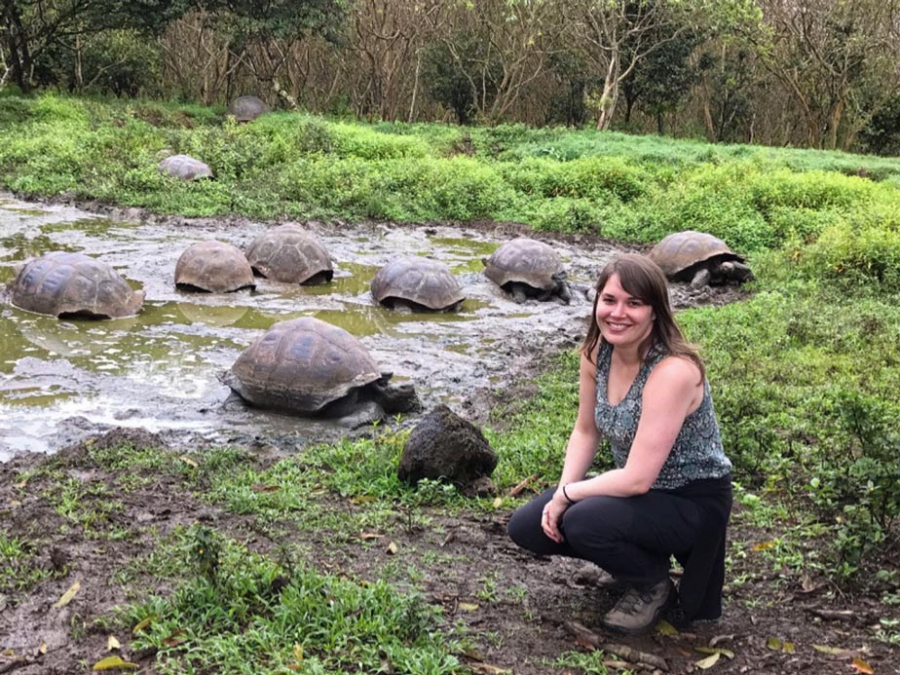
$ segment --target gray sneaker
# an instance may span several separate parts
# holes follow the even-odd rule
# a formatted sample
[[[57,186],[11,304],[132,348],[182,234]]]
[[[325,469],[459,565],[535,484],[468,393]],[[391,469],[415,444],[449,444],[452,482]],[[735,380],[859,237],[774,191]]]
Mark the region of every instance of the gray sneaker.
[[[630,587],[616,605],[603,618],[601,622],[607,629],[631,635],[638,635],[644,633],[653,628],[668,606],[671,600],[675,598],[675,591],[671,579],[667,578],[655,584],[644,588]]]

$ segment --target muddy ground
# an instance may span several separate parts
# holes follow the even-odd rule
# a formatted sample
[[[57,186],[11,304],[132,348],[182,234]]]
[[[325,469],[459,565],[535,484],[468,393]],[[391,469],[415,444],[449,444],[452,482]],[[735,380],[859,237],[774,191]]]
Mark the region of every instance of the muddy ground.
[[[607,634],[599,626],[599,616],[616,601],[617,591],[596,569],[572,560],[536,558],[515,547],[504,533],[510,510],[505,505],[492,513],[472,512],[450,517],[435,508],[430,526],[412,525],[398,509],[395,526],[354,538],[323,531],[301,534],[312,564],[322,572],[369,580],[380,579],[392,562],[394,571],[415,569],[422,575],[418,583],[430,601],[442,606],[448,625],[461,620],[474,637],[478,648],[459,656],[476,673],[531,675],[585,672],[553,665],[563,653],[592,651],[592,641],[617,644],[662,660],[654,665],[627,662],[628,653],[604,658],[611,672],[701,672],[697,664],[709,655],[695,650],[713,645],[727,651],[708,671],[723,673],[900,673],[900,650],[875,639],[875,630],[886,609],[873,598],[836,594],[825,578],[792,579],[788,573],[772,569],[760,554],[734,560],[729,570],[725,614],[720,621],[696,626],[690,633],[652,635],[636,638]],[[55,574],[28,593],[0,596],[0,673],[16,671],[22,675],[84,673],[108,654],[108,636],[115,633],[122,645],[120,655],[141,665],[141,672],[154,673],[153,654],[131,648],[127,628],[109,629],[114,610],[147,592],[138,579],[123,587],[112,582],[118,571],[147,555],[154,543],[178,527],[202,522],[247,543],[254,550],[274,553],[292,541],[271,541],[257,522],[203,503],[178,475],[163,473],[139,489],[119,495],[125,508],[114,514],[114,525],[130,534],[113,539],[98,539],[66,524],[45,495],[51,485],[43,478],[22,479],[45,458],[30,454],[0,466],[0,509],[10,536],[28,539],[38,552],[39,565]],[[84,445],[64,449],[55,459],[70,478],[119,485],[128,477],[91,461]],[[130,429],[90,440],[93,447],[125,442],[161,444],[160,438]],[[730,535],[732,542],[762,543],[774,535],[749,527],[738,515]],[[53,607],[76,580],[81,585],[78,594],[64,608]],[[353,510],[363,506],[324,495],[334,508]],[[263,466],[277,460],[277,454],[255,453],[253,461]],[[573,633],[574,623],[587,628],[588,636]],[[396,554],[389,553],[388,543],[396,544]]]
[[[837,593],[827,578],[794,578],[789,571],[776,569],[752,546],[770,541],[777,534],[756,529],[737,513],[729,536],[749,554],[732,558],[726,591],[726,612],[719,622],[695,626],[692,632],[630,638],[603,633],[598,620],[619,594],[598,571],[575,561],[536,558],[516,548],[504,534],[512,503],[508,498],[494,513],[474,511],[450,517],[435,508],[432,527],[411,526],[399,511],[394,528],[379,532],[375,540],[345,539],[322,530],[308,542],[313,564],[322,571],[366,579],[379,578],[390,559],[424,572],[422,585],[429,599],[443,607],[448,623],[463,621],[476,638],[479,650],[459,656],[475,672],[526,675],[584,672],[552,664],[566,652],[592,650],[591,640],[628,647],[606,657],[610,672],[701,672],[700,661],[710,655],[696,650],[713,646],[727,651],[707,672],[734,673],[900,673],[900,646],[878,639],[879,619],[899,614],[875,598]],[[99,541],[65,525],[45,494],[52,486],[43,479],[22,480],[48,457],[21,453],[0,467],[0,516],[9,535],[33,541],[39,564],[53,575],[28,592],[0,594],[0,671],[28,675],[84,672],[107,654],[109,632],[102,621],[117,607],[133,601],[140,584],[123,587],[113,582],[117,571],[145,555],[150,546],[178,526],[206,522],[263,552],[290,543],[270,541],[251,520],[201,502],[177,474],[168,474],[121,496],[124,508],[115,514],[115,523],[130,535]],[[514,342],[497,349],[494,365],[505,377],[470,389],[454,409],[477,424],[484,424],[491,409],[521,399],[554,352],[577,344],[583,329],[578,323],[532,333],[522,329]],[[89,461],[84,440],[62,448],[54,457],[71,479],[115,485],[124,479],[118,471]],[[94,446],[125,441],[165,446],[171,439],[141,431],[93,430],[87,443]],[[674,300],[677,307],[729,302],[741,296],[732,288],[701,294],[677,287]],[[263,467],[283,457],[285,446],[266,437],[240,440],[253,449],[252,461]],[[616,249],[615,245],[591,237],[539,236],[587,251]],[[499,237],[526,232],[520,225],[466,224],[466,228]],[[122,633],[122,655],[141,664],[141,672],[154,673],[153,654],[135,652]],[[63,608],[53,606],[77,580],[81,591]],[[629,650],[664,660],[654,665],[629,660]],[[348,502],[334,504],[337,509],[363,508]],[[144,214],[114,212],[109,215],[148,218]],[[398,552],[392,557],[384,543],[395,542]],[[576,624],[586,627],[587,633],[577,634]],[[156,219],[157,224],[179,219]],[[202,457],[202,445],[193,449]]]

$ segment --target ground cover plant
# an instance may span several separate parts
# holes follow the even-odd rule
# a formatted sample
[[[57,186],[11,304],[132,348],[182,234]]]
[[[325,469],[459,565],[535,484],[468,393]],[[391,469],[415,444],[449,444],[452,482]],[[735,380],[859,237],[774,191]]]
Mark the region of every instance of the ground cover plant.
[[[733,661],[725,655],[715,667],[719,672],[784,672],[813,667],[815,672],[892,671],[900,642],[900,438],[896,394],[900,380],[900,232],[897,161],[833,153],[702,144],[597,132],[335,122],[307,115],[279,113],[239,127],[218,110],[156,104],[0,96],[0,179],[4,188],[32,196],[114,204],[183,215],[242,214],[250,217],[415,220],[515,220],[539,228],[647,244],[676,229],[711,231],[748,256],[757,278],[744,302],[684,312],[678,318],[705,357],[728,452],[734,461],[737,504],[729,554],[729,613],[721,627],[699,629],[700,638],[659,634],[630,643],[665,655],[685,671],[715,636],[732,634]],[[23,668],[89,668],[110,653],[157,672],[615,672],[611,656],[582,649],[565,631],[566,617],[594,623],[609,591],[572,582],[572,567],[528,559],[506,542],[502,528],[511,508],[556,478],[577,402],[577,353],[542,358],[543,377],[521,391],[502,393],[480,421],[501,460],[494,475],[497,498],[464,498],[452,486],[428,482],[413,490],[395,477],[403,435],[376,426],[372,439],[311,448],[291,458],[253,454],[242,448],[200,449],[191,455],[170,454],[153,438],[117,436],[62,453],[44,462],[27,458],[3,467],[0,578],[0,625],[37,629],[52,625],[45,651],[8,654]],[[218,180],[188,185],[163,177],[155,169],[161,150],[190,153],[211,164]],[[35,598],[55,599],[92,568],[110,577],[50,611]],[[795,615],[785,614],[786,601],[806,603]],[[108,635],[118,636],[125,648],[108,651]]]

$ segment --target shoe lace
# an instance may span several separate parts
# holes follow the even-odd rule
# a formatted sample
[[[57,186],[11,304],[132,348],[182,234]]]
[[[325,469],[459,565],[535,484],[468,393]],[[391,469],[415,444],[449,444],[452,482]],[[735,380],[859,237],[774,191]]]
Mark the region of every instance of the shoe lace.
[[[651,603],[653,598],[652,594],[646,591],[642,591],[636,588],[632,587],[627,590],[625,594],[618,602],[616,609],[628,615],[639,613],[643,605]]]

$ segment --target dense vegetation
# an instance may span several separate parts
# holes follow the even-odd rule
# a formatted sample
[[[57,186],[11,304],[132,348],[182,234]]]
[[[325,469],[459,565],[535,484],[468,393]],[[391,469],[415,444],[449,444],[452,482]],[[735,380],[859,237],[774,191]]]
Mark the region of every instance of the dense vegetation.
[[[376,120],[417,122],[453,119],[463,123],[597,126],[604,129],[665,132],[717,142],[747,142],[895,154],[900,144],[900,66],[896,0],[480,0],[474,3],[461,0],[277,0],[264,3],[230,0],[5,0],[0,15],[0,83],[26,92],[46,88],[78,94],[107,94],[222,104],[241,94],[256,93],[278,107]]]
[[[728,451],[735,462],[740,516],[771,528],[774,538],[763,551],[781,574],[822,574],[839,586],[886,592],[900,583],[896,560],[900,511],[900,408],[895,395],[900,383],[900,161],[839,153],[683,142],[589,130],[531,129],[523,125],[466,128],[423,124],[361,124],[296,113],[273,113],[247,125],[236,125],[220,108],[9,95],[0,97],[0,186],[25,195],[102,201],[185,215],[243,214],[261,218],[386,219],[404,221],[489,219],[525,222],[537,229],[595,234],[624,241],[650,243],[668,232],[693,228],[715,233],[749,256],[757,277],[750,300],[725,307],[684,312],[679,319],[705,356]],[[472,505],[448,486],[430,485],[415,493],[395,478],[400,439],[383,434],[374,440],[314,450],[262,473],[234,471],[240,457],[225,452],[204,461],[209,497],[226,501],[235,513],[254,513],[265,522],[311,518],[306,495],[313,488],[372,502],[368,523],[400,504],[412,514],[417,504]],[[253,645],[216,638],[206,625],[231,630],[231,617],[219,616],[222,601],[240,609],[258,600],[285,569],[195,528],[169,544],[182,562],[213,545],[216,558],[172,598],[151,600],[130,610],[130,620],[165,611],[173,620],[153,628],[152,643],[183,629],[207,636],[195,654],[200,663],[242,662],[241,649],[267,649],[270,627],[262,628]],[[505,411],[490,439],[502,458],[494,479],[502,490],[535,473],[553,481],[576,409],[576,356],[567,353],[541,382],[538,396],[515,411]],[[408,657],[407,642],[435,664],[418,672],[451,672],[455,667],[430,640],[430,615],[412,599],[396,599],[388,588],[359,588],[296,569],[288,599],[300,603],[300,587],[342,598],[360,619],[393,606],[387,625],[345,628],[348,635],[363,635],[354,657],[373,671],[379,657],[366,642],[408,625],[413,632],[389,646],[397,663]],[[209,162],[218,179],[187,184],[160,175],[155,167],[162,152],[185,152]],[[344,631],[326,611],[314,616],[329,637]],[[216,578],[219,562],[232,576],[218,582],[219,598],[203,578]],[[14,561],[17,543],[0,532],[0,543]],[[278,484],[279,491],[261,494],[253,486]],[[321,668],[347,666],[322,660]]]

